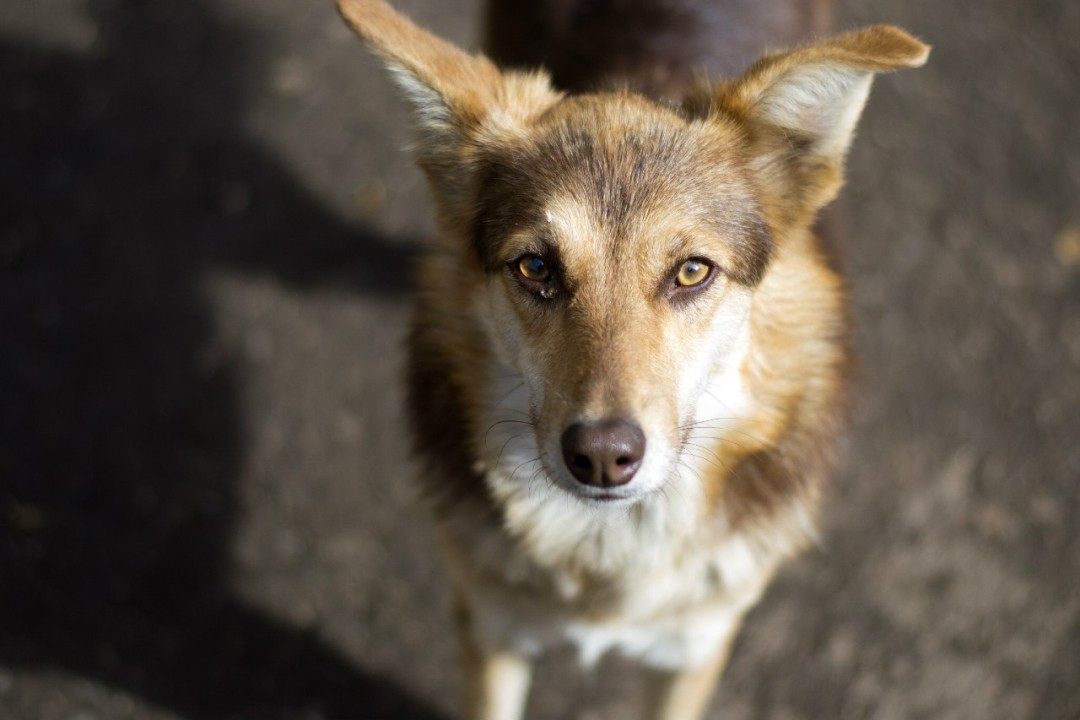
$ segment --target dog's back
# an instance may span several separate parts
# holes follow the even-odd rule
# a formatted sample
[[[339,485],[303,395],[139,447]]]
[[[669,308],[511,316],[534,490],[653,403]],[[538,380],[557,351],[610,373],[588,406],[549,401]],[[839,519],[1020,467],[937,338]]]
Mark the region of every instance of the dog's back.
[[[715,78],[736,76],[764,51],[789,47],[826,34],[831,24],[833,0],[533,0],[489,0],[486,7],[485,52],[503,67],[547,67],[556,86],[571,92],[595,90],[621,83],[649,96],[680,101],[699,73]]]

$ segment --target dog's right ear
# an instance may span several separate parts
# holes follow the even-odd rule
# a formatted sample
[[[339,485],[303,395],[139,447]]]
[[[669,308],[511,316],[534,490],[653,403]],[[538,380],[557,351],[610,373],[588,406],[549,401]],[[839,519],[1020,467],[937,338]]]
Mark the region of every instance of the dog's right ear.
[[[439,136],[444,140],[451,140],[470,125],[477,123],[494,103],[501,75],[497,68],[483,56],[473,56],[420,28],[381,0],[338,0],[339,11],[350,27],[382,57],[397,83],[412,103],[422,130]]]
[[[381,0],[338,0],[339,11],[353,30],[379,54],[412,105],[418,132],[416,150],[420,165],[427,172],[442,212],[460,212],[461,193],[468,187],[474,147],[502,131],[512,131],[560,98],[544,74],[503,73],[483,55],[472,55],[422,29]]]

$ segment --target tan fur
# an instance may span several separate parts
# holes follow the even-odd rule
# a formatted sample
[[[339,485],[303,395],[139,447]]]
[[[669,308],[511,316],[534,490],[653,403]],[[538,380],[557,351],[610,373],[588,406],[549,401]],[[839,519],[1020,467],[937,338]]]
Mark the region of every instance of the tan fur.
[[[344,18],[382,55],[415,107],[419,160],[433,186],[442,231],[419,268],[419,291],[410,343],[409,404],[444,558],[455,586],[469,717],[518,718],[529,679],[528,658],[552,642],[575,641],[586,661],[614,647],[651,667],[653,718],[694,718],[702,713],[742,616],[760,596],[779,564],[812,537],[814,512],[844,424],[848,346],[843,286],[810,229],[818,212],[840,189],[843,160],[873,73],[922,64],[928,48],[896,28],[878,26],[758,61],[739,79],[699,87],[675,108],[626,91],[563,96],[540,74],[507,73],[426,33],[377,0],[339,0]],[[569,425],[612,418],[631,418],[647,437],[643,459],[633,481],[604,493],[577,483],[560,456],[560,438]],[[690,258],[703,258],[717,267],[707,288],[692,292],[673,284],[674,272]],[[542,295],[516,273],[519,257],[542,256],[553,274]]]

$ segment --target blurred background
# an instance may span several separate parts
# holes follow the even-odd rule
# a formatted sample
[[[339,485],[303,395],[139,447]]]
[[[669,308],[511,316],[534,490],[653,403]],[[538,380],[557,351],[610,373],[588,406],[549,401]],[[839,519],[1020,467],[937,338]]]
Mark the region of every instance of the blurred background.
[[[456,708],[456,673],[445,589],[428,526],[414,507],[398,380],[410,256],[432,226],[424,186],[406,153],[405,112],[379,69],[339,20],[330,0],[39,0],[0,3],[0,718],[16,720],[444,719]],[[878,80],[851,157],[844,212],[861,362],[861,389],[848,460],[831,489],[821,546],[787,568],[747,623],[712,711],[716,719],[1080,719],[1080,28],[1080,3],[1047,0],[962,2],[843,0],[837,28],[884,21],[902,25],[935,46],[929,66]],[[636,683],[626,664],[612,660],[585,677],[561,651],[540,665],[530,718],[625,718],[636,705]],[[407,14],[453,40],[475,48],[480,5],[472,0],[398,0]]]

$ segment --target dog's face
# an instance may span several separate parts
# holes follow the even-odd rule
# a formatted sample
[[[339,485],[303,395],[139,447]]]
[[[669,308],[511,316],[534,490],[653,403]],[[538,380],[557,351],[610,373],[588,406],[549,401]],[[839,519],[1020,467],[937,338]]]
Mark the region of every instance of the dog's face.
[[[487,277],[481,291],[488,329],[505,365],[519,373],[527,391],[527,407],[544,473],[562,488],[590,501],[633,500],[660,488],[678,463],[684,441],[695,423],[720,421],[738,411],[739,386],[738,367],[746,352],[751,295],[768,262],[771,243],[737,129],[696,121],[630,94],[575,97],[558,103],[531,122],[528,133],[480,150],[476,231],[473,240]]]
[[[469,55],[415,27],[379,0],[339,0],[344,17],[384,58],[414,104],[419,131],[417,155],[431,182],[448,245],[439,251],[457,260],[443,267],[470,278],[460,282],[433,280],[470,307],[501,367],[492,370],[497,378],[510,377],[510,388],[489,402],[524,413],[531,451],[552,483],[590,503],[632,502],[663,487],[693,451],[691,433],[702,426],[716,435],[767,401],[748,381],[756,355],[786,349],[766,346],[769,320],[754,311],[775,256],[794,253],[819,208],[834,196],[840,184],[842,161],[874,72],[922,64],[928,48],[895,28],[880,26],[760,61],[738,80],[702,89],[675,109],[626,92],[563,97],[539,74],[502,73],[482,57]],[[498,464],[506,447],[496,445],[487,461]]]

